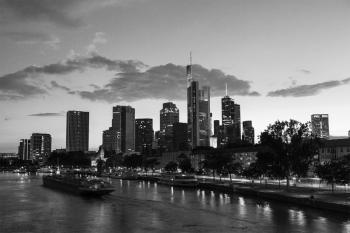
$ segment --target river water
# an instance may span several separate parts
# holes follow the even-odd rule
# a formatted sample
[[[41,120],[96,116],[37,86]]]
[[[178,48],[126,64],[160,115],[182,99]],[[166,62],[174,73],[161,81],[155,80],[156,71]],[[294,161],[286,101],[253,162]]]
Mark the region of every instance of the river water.
[[[102,198],[87,198],[42,187],[42,177],[38,175],[25,175],[9,173],[0,173],[0,233],[30,232],[61,233],[91,233],[134,232],[255,232],[263,233],[268,232],[350,232],[350,216],[331,212],[302,207],[276,202],[265,201],[238,195],[229,195],[208,191],[174,188],[147,182],[112,180],[116,190],[113,194]]]

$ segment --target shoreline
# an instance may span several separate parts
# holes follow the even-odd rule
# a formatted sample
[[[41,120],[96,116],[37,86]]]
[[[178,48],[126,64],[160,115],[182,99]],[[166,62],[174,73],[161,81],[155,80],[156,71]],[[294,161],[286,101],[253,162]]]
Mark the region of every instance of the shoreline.
[[[259,198],[281,202],[295,204],[295,205],[319,209],[321,210],[334,211],[340,213],[346,214],[350,214],[350,193],[333,193],[325,191],[319,191],[307,190],[300,188],[291,187],[289,191],[285,191],[284,187],[279,189],[275,188],[253,187],[249,185],[240,184],[236,183],[231,184],[225,183],[216,183],[199,181],[198,189],[220,192],[231,194],[239,194]],[[138,181],[144,181],[157,182],[155,177],[147,176],[149,177],[139,177]]]

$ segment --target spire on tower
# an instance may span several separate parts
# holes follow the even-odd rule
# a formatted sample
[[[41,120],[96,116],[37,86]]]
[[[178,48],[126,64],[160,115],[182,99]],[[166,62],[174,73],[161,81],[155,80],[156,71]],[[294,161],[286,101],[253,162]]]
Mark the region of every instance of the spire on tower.
[[[225,87],[226,93],[225,91],[225,96],[229,96],[228,95],[227,82],[225,83]]]

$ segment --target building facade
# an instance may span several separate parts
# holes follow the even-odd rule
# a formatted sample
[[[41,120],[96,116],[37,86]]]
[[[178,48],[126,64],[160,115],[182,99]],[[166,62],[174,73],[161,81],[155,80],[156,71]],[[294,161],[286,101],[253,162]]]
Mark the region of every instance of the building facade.
[[[163,103],[163,107],[160,111],[160,131],[162,131],[164,132],[167,126],[172,125],[177,122],[179,122],[179,110],[175,104],[171,102],[166,102],[168,103]]]
[[[319,149],[319,160],[321,163],[335,159],[339,159],[347,155],[350,155],[350,138],[346,138],[348,139],[342,139],[326,140],[322,143],[320,148]]]
[[[140,119],[136,119],[135,122],[135,132],[136,136],[135,143],[135,151],[146,154],[150,153],[152,149],[152,145],[154,137],[153,123],[153,119],[147,118],[142,118]]]
[[[224,139],[223,139],[225,144],[234,143],[235,143],[241,140],[241,122],[240,105],[236,104],[233,99],[227,95],[222,98],[222,124],[224,128]]]
[[[31,144],[30,152],[31,154],[31,158],[34,160],[41,162],[47,159],[51,152],[52,140],[51,135],[49,134],[35,133],[33,133],[30,140]]]
[[[311,122],[312,132],[315,136],[316,135],[321,138],[328,139],[329,137],[329,118],[328,114],[314,114],[312,115],[311,116]]]
[[[67,112],[66,135],[66,148],[67,152],[74,151],[81,151],[85,152],[88,151],[89,147],[89,112],[75,111],[69,111]]]
[[[120,141],[121,151],[123,153],[135,151],[135,109],[130,106],[122,106],[118,105],[114,107],[113,106],[113,111],[112,128],[120,132],[120,137],[121,143]]]
[[[110,152],[115,151],[113,152],[120,153],[121,151],[121,139],[120,132],[117,131],[117,130],[112,127],[111,127],[107,130],[103,131],[102,144],[102,149],[105,151]]]
[[[255,134],[254,127],[252,125],[252,121],[243,121],[243,129],[242,140],[250,144],[254,144],[255,142]]]
[[[18,151],[18,158],[21,160],[30,160],[32,159],[30,155],[30,139],[21,139],[19,144]]]

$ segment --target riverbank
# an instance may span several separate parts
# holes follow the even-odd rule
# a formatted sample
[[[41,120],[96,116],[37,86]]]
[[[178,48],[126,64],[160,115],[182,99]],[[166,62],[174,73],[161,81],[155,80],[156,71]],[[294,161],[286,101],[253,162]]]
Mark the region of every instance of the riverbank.
[[[309,189],[302,188],[292,187],[287,191],[286,189],[271,188],[265,188],[257,186],[251,186],[240,184],[230,184],[224,183],[220,184],[208,182],[202,182],[199,184],[199,188],[207,190],[223,192],[228,193],[233,193],[252,196],[259,198],[284,202],[325,210],[339,212],[343,213],[350,214],[350,193],[334,193],[327,191],[317,191]]]
[[[225,182],[220,183],[214,182],[200,181],[198,188],[206,190],[226,193],[231,194],[238,194],[271,200],[290,203],[323,210],[334,211],[341,213],[350,214],[350,193],[344,192],[333,193],[329,191],[321,190],[316,190],[311,188],[295,187],[290,187],[287,191],[283,185],[280,189],[275,185],[255,185],[239,183],[232,183],[232,184]],[[150,176],[140,176],[138,180],[156,182],[158,178]]]

